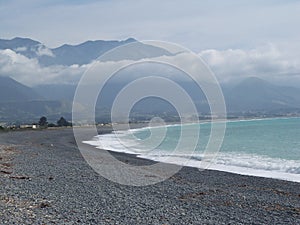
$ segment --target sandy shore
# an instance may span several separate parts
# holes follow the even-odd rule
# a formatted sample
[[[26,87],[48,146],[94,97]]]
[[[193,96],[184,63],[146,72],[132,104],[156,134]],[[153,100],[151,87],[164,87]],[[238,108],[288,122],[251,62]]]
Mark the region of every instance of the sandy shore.
[[[27,131],[18,132],[0,133],[0,224],[122,224],[300,224],[300,183],[296,183],[272,179],[253,177],[208,170],[201,172],[193,168],[184,168],[178,173],[164,182],[144,187],[125,186],[114,183],[100,176],[86,163],[76,146],[71,129],[59,130]],[[126,163],[145,164],[152,162],[129,155],[123,154],[115,154],[116,157]]]

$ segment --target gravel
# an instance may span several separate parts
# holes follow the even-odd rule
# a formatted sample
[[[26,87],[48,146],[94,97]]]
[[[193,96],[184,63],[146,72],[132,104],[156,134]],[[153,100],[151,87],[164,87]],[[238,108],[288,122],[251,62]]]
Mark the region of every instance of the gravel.
[[[75,144],[72,129],[59,129],[55,130],[27,131],[0,133],[0,170],[0,218],[1,224],[300,224],[300,183],[291,182],[273,179],[246,176],[210,170],[200,171],[194,168],[184,168],[178,173],[169,179],[154,185],[141,187],[127,186],[114,183],[102,177],[93,170],[82,157]],[[113,153],[116,157],[124,162],[135,164],[148,164],[153,162],[137,158],[131,155]]]

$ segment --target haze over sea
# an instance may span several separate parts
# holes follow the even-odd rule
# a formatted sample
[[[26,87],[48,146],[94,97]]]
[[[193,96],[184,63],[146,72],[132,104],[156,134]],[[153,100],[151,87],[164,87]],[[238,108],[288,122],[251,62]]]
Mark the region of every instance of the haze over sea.
[[[222,146],[216,157],[208,169],[219,170],[241,174],[274,178],[300,182],[300,118],[273,118],[271,119],[228,121],[226,132]],[[189,159],[185,166],[199,167],[206,146],[209,138],[211,127],[211,123],[202,123],[198,124],[172,125],[158,127],[152,127],[137,129],[126,131],[119,131],[115,133],[97,136],[91,141],[84,142],[102,149],[121,152],[136,154],[140,157],[162,162],[168,162],[181,165],[184,160]],[[194,138],[193,133],[200,127],[199,142],[192,156],[184,148],[175,153],[173,151],[178,143],[180,135],[181,126],[188,126],[190,135],[186,138]],[[161,143],[153,151],[148,148],[155,145],[161,137],[160,135],[152,135],[150,142],[145,142],[142,146],[138,144],[139,140],[144,140],[150,137],[151,132],[163,133],[163,129],[166,129],[166,134]],[[132,139],[132,134],[138,139]]]

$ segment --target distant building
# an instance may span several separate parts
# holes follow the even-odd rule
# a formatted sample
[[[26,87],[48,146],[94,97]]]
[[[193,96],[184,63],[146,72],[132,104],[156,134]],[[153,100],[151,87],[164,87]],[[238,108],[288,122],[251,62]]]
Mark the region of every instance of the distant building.
[[[7,124],[3,122],[0,122],[0,126],[5,127],[7,126]]]
[[[35,124],[29,124],[31,125],[27,124],[24,124],[19,126],[21,127],[19,128],[24,129],[38,129],[39,127],[39,125]]]
[[[19,126],[21,127],[19,128],[23,129],[32,128],[33,125],[24,124]]]

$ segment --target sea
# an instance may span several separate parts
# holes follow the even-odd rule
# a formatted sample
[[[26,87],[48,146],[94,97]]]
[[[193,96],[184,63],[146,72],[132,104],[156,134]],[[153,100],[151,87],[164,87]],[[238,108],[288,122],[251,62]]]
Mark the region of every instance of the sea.
[[[215,152],[208,165],[205,169],[217,170],[246,175],[265,177],[300,182],[300,118],[269,118],[265,119],[235,120],[226,122],[226,130],[221,147]],[[179,124],[147,127],[122,131],[117,131],[110,134],[100,135],[85,143],[90,144],[100,149],[104,149],[119,152],[135,154],[139,157],[161,162],[167,162],[185,166],[197,167],[203,169],[201,165],[211,133],[212,126],[211,122],[199,122],[201,123]],[[176,147],[183,137],[185,143],[193,142],[197,139],[197,144],[192,146],[186,145],[176,150]],[[188,130],[188,135],[182,136],[182,129]]]

